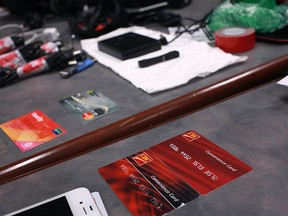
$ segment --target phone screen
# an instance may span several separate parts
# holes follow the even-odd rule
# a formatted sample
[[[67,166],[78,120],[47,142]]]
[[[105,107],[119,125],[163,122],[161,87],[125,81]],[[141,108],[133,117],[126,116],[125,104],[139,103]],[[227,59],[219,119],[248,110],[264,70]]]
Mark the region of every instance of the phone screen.
[[[54,215],[69,216],[73,216],[73,215],[67,200],[65,196],[64,196],[54,200],[35,207],[31,209],[26,210],[23,212],[15,214],[15,216],[50,216]]]

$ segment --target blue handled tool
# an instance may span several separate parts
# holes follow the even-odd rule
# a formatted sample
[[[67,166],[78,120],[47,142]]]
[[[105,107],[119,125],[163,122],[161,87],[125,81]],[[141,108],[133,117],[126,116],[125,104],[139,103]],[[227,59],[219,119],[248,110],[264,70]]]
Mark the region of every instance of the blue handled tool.
[[[90,58],[83,60],[72,66],[71,66],[65,70],[61,71],[60,70],[60,75],[64,78],[68,78],[75,74],[80,72],[92,66],[96,60],[94,59],[88,59]]]

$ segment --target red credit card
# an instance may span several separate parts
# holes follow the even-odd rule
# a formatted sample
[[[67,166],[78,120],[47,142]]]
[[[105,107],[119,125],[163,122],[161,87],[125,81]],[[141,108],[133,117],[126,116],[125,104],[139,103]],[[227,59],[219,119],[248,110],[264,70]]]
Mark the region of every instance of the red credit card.
[[[218,146],[195,131],[189,131],[182,134],[156,145],[151,147],[150,150],[157,156],[178,175],[201,194],[206,194],[220,187],[252,170],[252,168],[228,152]]]
[[[151,152],[148,150],[143,150],[99,169],[99,172],[119,198],[134,216],[150,215],[149,216],[163,215],[171,211],[183,206],[187,203],[197,198],[199,195],[193,188],[180,178],[168,167]]]
[[[39,110],[34,111],[24,115],[17,118],[9,121],[0,125],[0,127],[10,138],[20,149],[23,153],[24,152],[51,140],[65,133],[67,131],[52,120]]]
[[[214,190],[252,170],[251,167],[199,134],[194,131],[189,131],[158,144],[112,163],[99,169],[99,172],[119,198],[134,216],[146,215],[153,216],[163,215],[173,210],[178,208],[195,199],[201,194],[206,194]]]

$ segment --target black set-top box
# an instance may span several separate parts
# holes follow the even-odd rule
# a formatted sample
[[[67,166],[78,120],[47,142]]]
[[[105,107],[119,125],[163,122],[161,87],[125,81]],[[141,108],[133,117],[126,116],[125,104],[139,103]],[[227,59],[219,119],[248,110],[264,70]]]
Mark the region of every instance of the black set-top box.
[[[159,40],[155,39],[135,33],[131,32],[129,32],[124,34],[107,39],[98,42],[98,48],[99,50],[117,58],[121,60],[125,60],[141,56],[151,52],[153,52],[161,49],[161,43]]]

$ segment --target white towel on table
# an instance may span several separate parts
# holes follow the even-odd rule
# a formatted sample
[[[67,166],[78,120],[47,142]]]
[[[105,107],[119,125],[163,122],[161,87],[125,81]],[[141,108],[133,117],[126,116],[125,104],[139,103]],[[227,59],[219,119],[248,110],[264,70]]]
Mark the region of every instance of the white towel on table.
[[[182,37],[177,38],[175,41],[165,46],[162,46],[161,50],[157,51],[135,58],[122,61],[101,51],[98,50],[98,41],[117,36],[129,32],[133,32],[151,37],[152,38],[159,39],[161,35],[165,36],[169,42],[174,36],[151,30],[144,27],[132,26],[134,27],[121,28],[96,38],[81,40],[81,45],[83,50],[93,57],[100,63],[112,69],[116,73],[130,82],[137,87],[150,94],[173,88],[185,84],[195,77],[204,77],[221,69],[232,64],[245,61],[248,57],[244,56],[238,56],[227,53],[218,48],[212,47],[204,42],[199,42],[188,38]],[[174,50],[178,51],[181,57],[140,69],[137,61],[145,59],[159,56]]]

